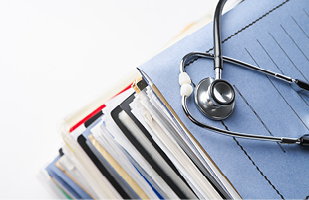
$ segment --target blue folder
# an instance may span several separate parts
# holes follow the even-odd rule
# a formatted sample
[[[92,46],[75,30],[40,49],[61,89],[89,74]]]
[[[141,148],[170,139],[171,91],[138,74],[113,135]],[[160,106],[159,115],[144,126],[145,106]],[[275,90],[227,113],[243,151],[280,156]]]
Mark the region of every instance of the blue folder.
[[[280,198],[289,199],[305,199],[309,194],[309,175],[308,171],[309,161],[309,148],[297,145],[284,145],[278,143],[236,138],[215,133],[199,127],[192,123],[183,112],[181,105],[180,87],[178,83],[179,65],[183,56],[190,52],[212,52],[213,44],[212,23],[211,23],[183,39],[154,57],[139,68],[147,74],[182,121],[242,197],[246,199],[267,198],[276,199]],[[246,0],[235,8],[222,16],[222,23],[223,55],[243,61],[259,67],[273,71],[308,82],[309,78],[309,4],[307,0]],[[234,86],[236,93],[236,103],[234,111],[229,118],[222,121],[213,121],[203,116],[194,103],[193,94],[188,99],[188,107],[194,117],[203,122],[224,129],[240,132],[261,135],[267,135],[298,138],[305,134],[309,134],[309,98],[295,92],[289,84],[260,73],[245,69],[225,62],[222,77],[227,80]],[[205,77],[214,77],[213,60],[198,59],[185,68],[195,85]]]

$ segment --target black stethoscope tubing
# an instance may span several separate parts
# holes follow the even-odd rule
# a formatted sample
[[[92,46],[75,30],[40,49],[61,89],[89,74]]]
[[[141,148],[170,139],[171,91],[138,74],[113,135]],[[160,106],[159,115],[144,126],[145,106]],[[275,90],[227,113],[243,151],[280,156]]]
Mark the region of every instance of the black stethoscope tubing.
[[[214,54],[209,53],[197,52],[192,52],[185,55],[181,61],[180,66],[180,72],[185,72],[185,65],[188,60],[193,57],[210,58],[214,60],[214,68],[216,75],[216,79],[221,79],[221,74],[223,67],[223,60],[230,63],[266,74],[274,77],[278,79],[283,80],[291,84],[294,90],[299,91],[297,92],[304,91],[309,92],[309,87],[308,83],[301,81],[297,79],[293,79],[287,76],[267,70],[260,68],[238,60],[228,57],[222,55],[221,32],[221,18],[223,7],[227,0],[219,0],[215,11],[213,23]],[[260,140],[273,141],[282,143],[287,144],[292,144],[309,145],[309,135],[307,134],[299,138],[278,137],[272,136],[257,135],[235,132],[218,128],[201,122],[194,118],[191,114],[187,106],[187,102],[186,101],[188,97],[187,95],[183,95],[181,101],[183,110],[186,116],[195,124],[203,128],[219,133],[231,136],[252,139]]]
[[[212,126],[206,124],[199,121],[192,116],[188,108],[186,103],[187,97],[183,95],[182,100],[182,106],[183,110],[188,118],[195,124],[199,126],[210,130],[216,132],[223,134],[226,134],[232,136],[252,139],[265,140],[278,142],[288,144],[292,144],[296,143],[298,144],[302,143],[301,138],[290,138],[280,137],[268,136],[248,134],[235,132],[222,129]],[[244,62],[229,57],[223,56],[222,55],[223,60],[230,63],[253,70],[254,70],[273,76],[273,77],[281,79],[291,83],[294,80],[289,77],[273,72],[268,70],[262,69]],[[185,72],[185,65],[190,58],[194,57],[207,58],[211,59],[215,56],[214,55],[210,53],[195,52],[191,52],[183,57],[183,58],[180,65],[180,71]]]

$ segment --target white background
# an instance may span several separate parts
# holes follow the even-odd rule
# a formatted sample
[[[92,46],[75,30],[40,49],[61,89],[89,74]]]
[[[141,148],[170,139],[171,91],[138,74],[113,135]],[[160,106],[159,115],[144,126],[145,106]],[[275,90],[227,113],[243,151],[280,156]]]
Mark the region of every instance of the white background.
[[[7,1],[1,0],[0,5],[0,124],[1,135],[0,156],[1,160],[0,173],[0,198],[27,199],[37,199],[56,198],[37,177],[40,172],[57,154],[62,141],[58,130],[64,117],[80,108],[98,97],[117,81],[155,54],[187,25],[200,19],[213,9],[216,1],[212,0],[165,0],[97,1]]]

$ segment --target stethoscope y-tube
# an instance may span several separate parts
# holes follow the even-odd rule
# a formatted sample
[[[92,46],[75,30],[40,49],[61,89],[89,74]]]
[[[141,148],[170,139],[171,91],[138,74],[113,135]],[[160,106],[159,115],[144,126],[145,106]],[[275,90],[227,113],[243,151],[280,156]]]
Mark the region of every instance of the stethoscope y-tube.
[[[186,63],[196,57],[201,58],[213,59],[214,61],[215,78],[211,78],[211,77],[201,80],[194,90],[194,96],[195,102],[201,112],[208,118],[216,120],[222,120],[229,116],[233,112],[235,101],[235,92],[233,86],[225,80],[220,79],[223,68],[223,61],[231,63],[245,68],[263,73],[291,84],[292,88],[299,93],[309,96],[309,84],[300,80],[291,78],[287,76],[260,68],[238,60],[228,57],[222,55],[221,34],[221,30],[220,23],[222,10],[226,0],[220,0],[216,8],[214,19],[214,54],[199,52],[192,52],[184,56],[180,64],[179,84],[181,85],[182,107],[185,114],[193,123],[203,128],[219,133],[231,136],[259,140],[279,142],[285,144],[296,144],[309,146],[309,134],[306,134],[299,138],[278,137],[270,136],[257,135],[235,132],[218,128],[201,122],[192,116],[187,106],[187,99],[193,91],[192,83],[190,77],[185,71]]]

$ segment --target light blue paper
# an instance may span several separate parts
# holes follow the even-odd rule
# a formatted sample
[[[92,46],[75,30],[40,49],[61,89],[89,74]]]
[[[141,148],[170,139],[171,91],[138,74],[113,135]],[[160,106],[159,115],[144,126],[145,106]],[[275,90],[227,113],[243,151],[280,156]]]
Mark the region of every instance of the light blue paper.
[[[212,30],[212,23],[211,23],[162,52],[140,67],[151,79],[188,129],[195,137],[243,198],[247,199],[266,198],[305,199],[309,194],[309,174],[307,170],[309,163],[309,148],[296,145],[283,145],[271,142],[234,138],[211,132],[194,125],[185,115],[182,110],[178,79],[180,61],[185,54],[195,51],[205,52],[213,47]],[[309,82],[309,3],[305,0],[292,0],[288,1],[276,0],[246,0],[222,17],[223,54],[236,59],[295,78]],[[221,128],[244,133],[290,137],[300,137],[305,134],[309,134],[309,98],[295,92],[289,84],[265,75],[226,63],[225,62],[222,78],[228,80],[236,89],[236,102],[235,109],[231,116],[223,121],[224,125],[219,121],[213,121],[204,117],[193,103],[193,94],[188,99],[188,106],[193,116],[201,121]],[[214,76],[212,60],[200,59],[185,68],[192,80],[196,85],[201,79]]]
[[[56,166],[57,161],[59,160],[61,156],[59,155],[46,169],[49,175],[55,179],[73,195],[74,196],[70,198],[83,199],[92,199],[81,187],[77,185],[74,181],[58,168]]]

